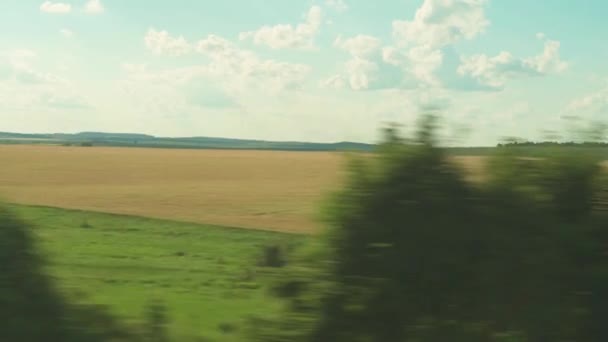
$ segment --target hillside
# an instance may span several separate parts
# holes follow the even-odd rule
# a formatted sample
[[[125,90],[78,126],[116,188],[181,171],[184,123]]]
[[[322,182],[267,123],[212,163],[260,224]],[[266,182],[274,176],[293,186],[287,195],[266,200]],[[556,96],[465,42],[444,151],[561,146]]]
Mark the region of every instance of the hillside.
[[[0,143],[7,144],[41,144],[74,145],[113,146],[136,147],[181,148],[206,149],[237,149],[315,151],[370,151],[374,146],[370,144],[351,142],[323,143],[295,142],[289,141],[285,142],[209,137],[184,137],[180,138],[160,137],[142,134],[122,133],[85,132],[71,134],[60,133],[56,134],[29,134],[0,132]]]

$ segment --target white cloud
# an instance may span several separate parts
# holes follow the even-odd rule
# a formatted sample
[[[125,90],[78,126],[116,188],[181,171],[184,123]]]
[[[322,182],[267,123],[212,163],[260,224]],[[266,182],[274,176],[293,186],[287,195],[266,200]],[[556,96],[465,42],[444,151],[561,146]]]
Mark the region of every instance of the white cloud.
[[[102,13],[106,10],[100,0],[91,0],[86,3],[84,10],[86,13],[93,14],[98,14]]]
[[[537,39],[542,40],[544,40],[546,37],[545,33],[541,32],[538,32],[536,35]]]
[[[461,58],[462,64],[457,68],[460,75],[467,75],[475,79],[481,84],[496,88],[501,88],[509,80],[521,76],[543,75],[562,72],[568,67],[567,63],[561,60],[559,54],[559,49],[560,43],[556,41],[546,41],[542,54],[528,58],[523,59],[514,57],[511,53],[504,51],[493,57],[481,54]]]
[[[378,51],[381,45],[381,41],[377,38],[372,36],[366,35],[358,35],[349,39],[344,39],[340,36],[334,41],[334,46],[344,50],[348,52],[352,55],[356,57],[365,57],[370,55]]]
[[[436,85],[440,83],[435,74],[443,63],[443,56],[442,49],[461,40],[470,40],[482,33],[489,24],[484,11],[487,0],[425,0],[414,16],[413,20],[405,21],[396,20],[392,23],[393,29],[393,36],[396,46],[385,48],[383,52],[383,60],[390,64],[404,67],[422,82]]]
[[[192,51],[192,46],[188,43],[184,37],[172,37],[166,30],[158,31],[154,28],[150,28],[145,36],[144,40],[146,47],[155,53],[160,55],[179,56],[187,54]]]
[[[401,60],[397,61],[398,54],[394,48],[390,47],[386,47],[382,48],[382,42],[377,38],[372,36],[360,34],[350,38],[345,39],[340,36],[334,41],[334,46],[340,49],[347,51],[352,57],[344,63],[342,73],[332,76],[321,83],[321,87],[340,88],[347,86],[351,89],[356,91],[367,90],[374,90],[396,88],[401,88],[406,84],[403,64]]]
[[[345,2],[344,0],[326,0],[325,3],[327,6],[339,12],[343,12],[349,9],[348,5]]]
[[[71,12],[71,6],[70,4],[62,3],[56,2],[58,3],[54,3],[50,1],[46,1],[40,5],[40,10],[47,13],[58,14],[65,14]]]
[[[568,63],[561,60],[559,53],[560,45],[559,41],[550,40],[545,42],[543,53],[537,56],[527,59],[525,62],[540,73],[558,73],[563,71],[568,68]]]
[[[65,29],[61,29],[60,32],[64,37],[69,38],[73,37],[74,33],[72,30],[64,28]]]
[[[456,42],[463,39],[472,39],[485,30],[489,23],[485,16],[484,7],[487,1],[485,0],[425,0],[421,7],[418,9],[413,20],[409,21],[393,21],[393,35],[400,44],[407,45],[423,45],[429,48],[439,48]]]
[[[315,48],[314,39],[319,32],[322,21],[322,12],[320,6],[312,6],[305,16],[305,21],[295,26],[288,24],[282,24],[271,26],[264,26],[255,31],[243,32],[239,34],[239,40],[247,40],[251,39],[256,45],[265,45],[273,49],[284,49],[288,48],[299,49],[311,49]]]
[[[222,77],[227,77],[232,82],[231,86],[241,89],[249,87],[264,87],[273,90],[293,89],[299,88],[306,78],[310,71],[310,67],[305,65],[282,62],[270,59],[261,59],[253,52],[239,48],[224,38],[214,35],[210,35],[205,39],[198,42],[197,49],[198,52],[210,58],[211,62],[208,66],[210,72]]]
[[[403,54],[400,50],[396,48],[391,46],[387,46],[382,49],[382,59],[385,63],[396,66],[402,66],[406,60],[406,55]]]
[[[603,120],[608,113],[608,85],[598,91],[581,97],[576,99],[569,104],[566,110],[569,113],[579,114],[583,114],[600,115]]]
[[[468,57],[462,57],[462,63],[458,68],[459,75],[468,75],[473,78],[478,80],[482,84],[497,88],[503,87],[506,81],[511,78],[521,75],[530,75],[537,74],[536,70],[522,60],[514,57],[511,53],[503,51],[496,56],[492,57],[482,54],[475,55]]]
[[[437,86],[441,84],[439,80],[435,75],[435,71],[443,64],[443,55],[441,50],[432,49],[427,46],[418,46],[409,50],[407,54],[410,63],[409,70],[417,79],[425,83]]]
[[[354,90],[362,90],[369,89],[372,83],[376,80],[377,74],[379,69],[377,64],[368,60],[359,57],[355,57],[346,63],[345,67],[346,71],[349,76],[349,80],[350,87]]]
[[[141,66],[129,64],[122,65],[124,69],[143,80],[161,80],[165,82],[188,82],[195,78],[206,78],[223,85],[226,90],[237,92],[243,92],[249,89],[263,89],[267,91],[280,91],[290,89],[299,89],[306,80],[311,68],[306,65],[283,62],[272,59],[263,59],[253,52],[248,50],[242,49],[226,39],[216,35],[210,35],[195,44],[189,42],[183,37],[176,38],[171,36],[165,31],[159,31],[151,29],[146,36],[145,41],[148,48],[158,54],[178,56],[195,51],[209,58],[208,63],[160,72],[150,72]]]

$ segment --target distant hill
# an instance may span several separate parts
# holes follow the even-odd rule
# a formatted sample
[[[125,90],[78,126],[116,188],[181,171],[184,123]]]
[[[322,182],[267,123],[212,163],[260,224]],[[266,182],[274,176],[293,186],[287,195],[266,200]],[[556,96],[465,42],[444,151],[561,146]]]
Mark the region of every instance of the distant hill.
[[[44,144],[67,145],[98,146],[149,147],[166,148],[220,149],[244,149],[267,150],[310,151],[371,151],[375,145],[370,144],[351,142],[323,143],[299,142],[284,142],[257,140],[223,138],[213,137],[184,137],[180,138],[160,137],[145,134],[125,133],[83,132],[72,134],[59,133],[55,134],[31,134],[0,132],[0,143],[9,144]]]
[[[273,141],[211,137],[182,137],[178,138],[160,137],[145,134],[127,133],[82,132],[71,134],[60,133],[50,134],[32,134],[0,132],[0,144],[36,144],[59,145],[90,146],[148,147],[153,148],[208,149],[231,149],[264,150],[295,151],[342,151],[365,152],[371,151],[375,148],[374,144],[352,142],[321,143],[289,141]],[[541,156],[546,153],[554,153],[554,147],[565,153],[584,153],[608,160],[608,143],[581,143],[567,142],[563,143],[545,142],[516,142],[514,143],[499,144],[495,147],[447,147],[447,152],[452,155],[484,156],[494,154],[497,148],[511,147],[517,149],[522,155],[533,156]]]

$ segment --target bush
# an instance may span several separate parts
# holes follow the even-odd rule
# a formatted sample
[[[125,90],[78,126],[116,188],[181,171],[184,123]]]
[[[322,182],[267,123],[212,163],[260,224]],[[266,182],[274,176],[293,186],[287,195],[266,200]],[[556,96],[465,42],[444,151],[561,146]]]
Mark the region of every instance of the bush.
[[[487,183],[474,185],[466,181],[463,173],[434,142],[432,119],[422,123],[417,140],[400,139],[394,129],[388,131],[374,158],[352,160],[346,187],[333,196],[326,208],[327,229],[308,250],[291,263],[274,289],[286,302],[286,309],[278,319],[268,320],[264,326],[252,327],[251,340],[270,341],[421,341],[608,341],[608,330],[602,321],[608,312],[608,260],[605,256],[605,247],[608,243],[608,217],[590,210],[601,174],[595,160],[555,154],[539,160],[521,159],[506,146],[490,162]]]
[[[169,341],[167,329],[168,319],[166,307],[158,300],[153,300],[146,306],[145,313],[145,321],[146,341],[153,342],[167,342]]]
[[[33,239],[26,223],[20,220],[8,210],[0,206],[0,277],[0,341],[38,342],[43,341],[57,341],[72,342],[89,341],[93,342],[110,341],[136,341],[137,339],[111,317],[98,307],[70,304],[61,296],[45,273],[43,260],[38,253]]]
[[[262,254],[258,261],[258,267],[272,267],[277,268],[282,267],[286,265],[286,257],[284,247],[279,244],[272,244],[263,246]]]

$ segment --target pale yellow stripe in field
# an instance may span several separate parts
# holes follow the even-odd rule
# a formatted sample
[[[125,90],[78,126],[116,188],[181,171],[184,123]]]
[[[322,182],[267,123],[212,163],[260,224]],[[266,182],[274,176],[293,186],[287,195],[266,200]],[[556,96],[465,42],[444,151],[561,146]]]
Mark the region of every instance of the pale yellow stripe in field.
[[[309,232],[317,226],[314,217],[317,201],[338,184],[344,158],[338,153],[319,152],[231,151],[125,148],[0,145],[0,197],[12,202],[144,216],[231,226],[301,232]]]
[[[318,227],[315,215],[319,202],[326,194],[339,186],[345,159],[342,154],[329,152],[290,152],[158,149],[98,147],[89,148],[83,147],[0,145],[0,196],[10,202],[106,212],[239,227],[299,232],[311,232]],[[459,158],[459,162],[475,174],[481,173],[481,158]]]

